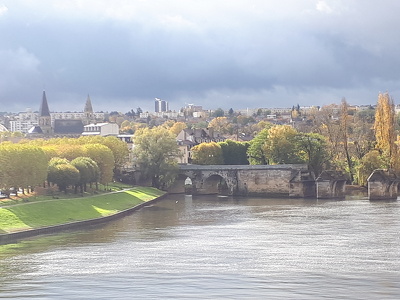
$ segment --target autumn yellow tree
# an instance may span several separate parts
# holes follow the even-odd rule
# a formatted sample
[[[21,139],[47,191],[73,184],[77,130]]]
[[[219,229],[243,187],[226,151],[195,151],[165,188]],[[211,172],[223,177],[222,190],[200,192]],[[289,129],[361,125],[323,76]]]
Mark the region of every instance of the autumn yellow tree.
[[[217,117],[213,119],[212,119],[208,125],[208,127],[210,127],[214,129],[214,130],[223,134],[230,133],[232,133],[233,128],[232,124],[228,121],[227,117]]]
[[[159,188],[167,188],[174,180],[178,170],[178,160],[180,153],[175,137],[167,128],[160,126],[152,128],[147,128],[139,129],[135,134],[134,140],[135,146],[133,152],[134,161],[133,162],[138,169],[142,172],[142,177],[152,180],[152,186]]]
[[[99,181],[103,184],[107,184],[112,181],[113,175],[114,161],[114,157],[113,153],[107,146],[100,144],[86,144],[82,146],[85,152],[84,156],[90,158],[97,163],[100,171],[100,176]]]
[[[268,159],[270,164],[277,164],[300,163],[304,162],[299,156],[296,149],[294,140],[298,132],[292,127],[288,125],[278,125],[269,129],[268,139],[265,142],[263,146],[263,152]]]
[[[209,142],[211,143],[202,143],[193,147],[192,150],[192,161],[194,164],[207,165],[218,165],[223,164],[223,155],[222,150],[220,145],[214,142]]]
[[[47,157],[44,151],[39,148],[40,147],[23,144],[2,143],[0,146],[0,189],[8,190],[10,187],[28,189],[28,187],[32,188],[43,183],[46,179],[47,175]]]
[[[379,93],[378,100],[375,113],[375,119],[374,128],[376,140],[376,148],[381,152],[382,156],[386,162],[387,167],[394,167],[397,154],[397,148],[395,143],[396,139],[395,126],[395,113],[393,100],[388,93]]]
[[[175,136],[177,136],[183,129],[187,128],[187,125],[183,122],[178,122],[174,123],[169,129],[171,133]]]

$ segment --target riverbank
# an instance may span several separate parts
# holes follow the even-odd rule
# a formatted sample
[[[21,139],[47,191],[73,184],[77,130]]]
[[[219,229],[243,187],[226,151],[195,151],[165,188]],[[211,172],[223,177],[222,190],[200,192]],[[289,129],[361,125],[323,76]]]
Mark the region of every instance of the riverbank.
[[[87,225],[101,223],[128,213],[135,209],[139,208],[149,202],[158,199],[163,196],[165,192],[149,187],[136,187],[134,188],[120,191],[80,198],[64,199],[56,199],[38,202],[31,202],[15,205],[7,206],[0,208],[0,243],[4,243],[13,240],[39,234],[53,232],[65,229],[76,228]]]

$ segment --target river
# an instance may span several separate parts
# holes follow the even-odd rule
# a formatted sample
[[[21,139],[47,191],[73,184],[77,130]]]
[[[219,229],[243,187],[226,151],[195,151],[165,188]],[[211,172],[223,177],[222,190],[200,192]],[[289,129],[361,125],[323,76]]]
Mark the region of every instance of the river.
[[[229,197],[172,195],[167,198],[117,221],[88,229],[39,237],[14,244],[0,246],[0,298],[5,299],[237,299],[400,299],[400,201],[379,201],[373,202],[363,199],[355,199],[339,201],[292,199],[233,198]]]

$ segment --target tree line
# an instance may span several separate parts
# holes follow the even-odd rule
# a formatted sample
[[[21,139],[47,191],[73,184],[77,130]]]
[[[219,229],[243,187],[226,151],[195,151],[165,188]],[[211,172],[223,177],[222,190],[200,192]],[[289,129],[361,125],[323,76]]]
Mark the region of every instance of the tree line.
[[[95,184],[99,183],[106,184],[112,181],[113,177],[124,163],[125,163],[129,153],[126,143],[115,137],[103,137],[97,136],[95,137],[66,138],[27,140],[23,140],[17,143],[4,142],[0,144],[0,188],[3,193],[7,194],[11,188],[19,188],[24,192],[30,192],[34,187],[46,184],[56,184],[60,191],[66,191],[68,187],[74,186],[76,192],[79,187],[81,192],[85,190],[87,184]]]

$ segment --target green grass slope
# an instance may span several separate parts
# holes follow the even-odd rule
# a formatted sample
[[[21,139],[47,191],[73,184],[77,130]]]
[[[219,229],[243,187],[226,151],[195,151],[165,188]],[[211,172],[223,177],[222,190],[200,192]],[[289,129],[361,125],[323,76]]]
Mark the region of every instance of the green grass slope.
[[[36,228],[73,222],[97,218],[110,215],[133,207],[139,204],[157,198],[165,193],[154,188],[144,187],[137,187],[128,190],[81,198],[63,199],[58,199],[8,206],[0,208],[0,233],[8,233]]]

